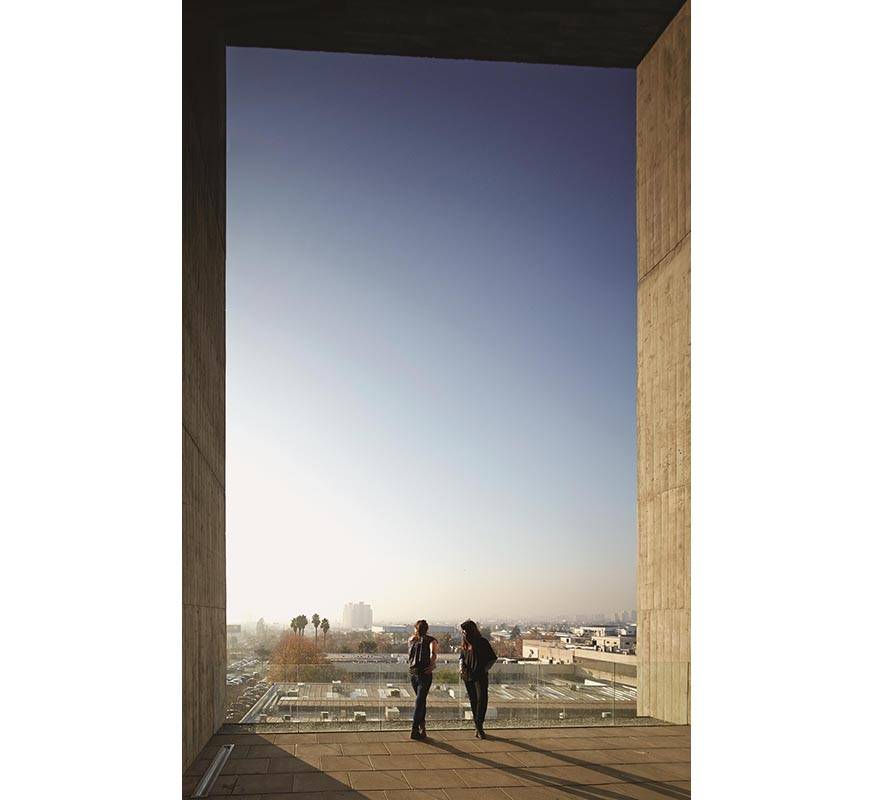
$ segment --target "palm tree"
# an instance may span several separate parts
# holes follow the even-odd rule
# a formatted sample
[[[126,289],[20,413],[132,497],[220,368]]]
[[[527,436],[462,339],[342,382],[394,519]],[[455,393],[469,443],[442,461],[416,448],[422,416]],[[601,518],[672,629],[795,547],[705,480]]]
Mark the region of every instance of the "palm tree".
[[[318,639],[319,625],[321,620],[319,613],[314,613],[311,620],[315,630],[315,639],[317,644]]]
[[[323,632],[323,642],[326,643],[326,639],[327,633],[330,628],[330,624],[328,618],[323,618],[321,621],[320,626]]]
[[[298,635],[302,636],[308,623],[308,618],[306,614],[301,614],[297,616],[297,629]]]

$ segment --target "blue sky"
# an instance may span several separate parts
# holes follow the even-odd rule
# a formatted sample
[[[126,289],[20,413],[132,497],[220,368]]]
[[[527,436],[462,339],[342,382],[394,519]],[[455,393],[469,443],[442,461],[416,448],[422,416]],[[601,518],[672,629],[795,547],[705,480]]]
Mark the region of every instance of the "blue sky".
[[[634,71],[247,49],[228,49],[227,469],[228,620],[263,617],[280,621],[305,610],[338,619],[344,601],[371,601],[378,620],[560,615],[634,608],[635,575],[635,364]]]

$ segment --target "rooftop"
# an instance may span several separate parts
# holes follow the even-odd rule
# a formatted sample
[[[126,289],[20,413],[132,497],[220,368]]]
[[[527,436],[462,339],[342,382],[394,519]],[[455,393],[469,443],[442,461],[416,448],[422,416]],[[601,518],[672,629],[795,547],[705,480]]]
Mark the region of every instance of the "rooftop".
[[[434,731],[425,742],[411,741],[406,731],[307,733],[220,733],[214,736],[183,776],[183,797],[189,798],[221,745],[234,744],[231,755],[213,786],[210,797],[230,795],[241,800],[451,800],[621,800],[628,798],[639,800],[683,800],[690,797],[690,728],[686,726],[608,726],[584,728],[501,729],[489,734],[487,741],[474,738],[473,730]]]

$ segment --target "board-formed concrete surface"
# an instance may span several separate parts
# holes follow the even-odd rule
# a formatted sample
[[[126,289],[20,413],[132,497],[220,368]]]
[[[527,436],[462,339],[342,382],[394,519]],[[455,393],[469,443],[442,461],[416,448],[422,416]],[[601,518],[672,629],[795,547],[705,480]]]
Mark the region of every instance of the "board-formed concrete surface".
[[[188,764],[224,719],[226,654],[225,529],[225,61],[225,48],[220,32],[186,19],[183,26],[183,211],[182,274],[182,671],[183,764]]]
[[[640,800],[683,800],[690,797],[690,730],[688,726],[660,726],[652,727],[615,727],[516,729],[495,731],[485,740],[475,739],[473,730],[434,731],[427,741],[411,741],[407,732],[339,732],[319,734],[280,733],[215,735],[184,774],[182,796],[189,797],[221,745],[234,744],[232,754],[212,788],[211,797],[226,796],[249,800],[525,800],[635,799]]]
[[[691,261],[690,176],[690,8],[687,2],[637,68],[638,360],[637,404],[638,430],[638,642],[638,714],[677,723],[690,723],[690,493],[690,265]]]

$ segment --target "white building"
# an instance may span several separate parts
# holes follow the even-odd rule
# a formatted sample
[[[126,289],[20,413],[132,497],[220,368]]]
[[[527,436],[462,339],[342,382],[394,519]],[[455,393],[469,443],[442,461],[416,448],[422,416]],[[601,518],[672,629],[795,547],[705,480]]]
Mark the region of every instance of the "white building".
[[[619,634],[614,635],[602,636],[597,636],[593,639],[596,649],[605,652],[634,652],[636,648],[636,636],[630,636]]]
[[[365,629],[369,630],[373,624],[373,612],[371,606],[362,602],[354,603],[349,602],[344,607],[342,617],[342,628],[356,630]]]

